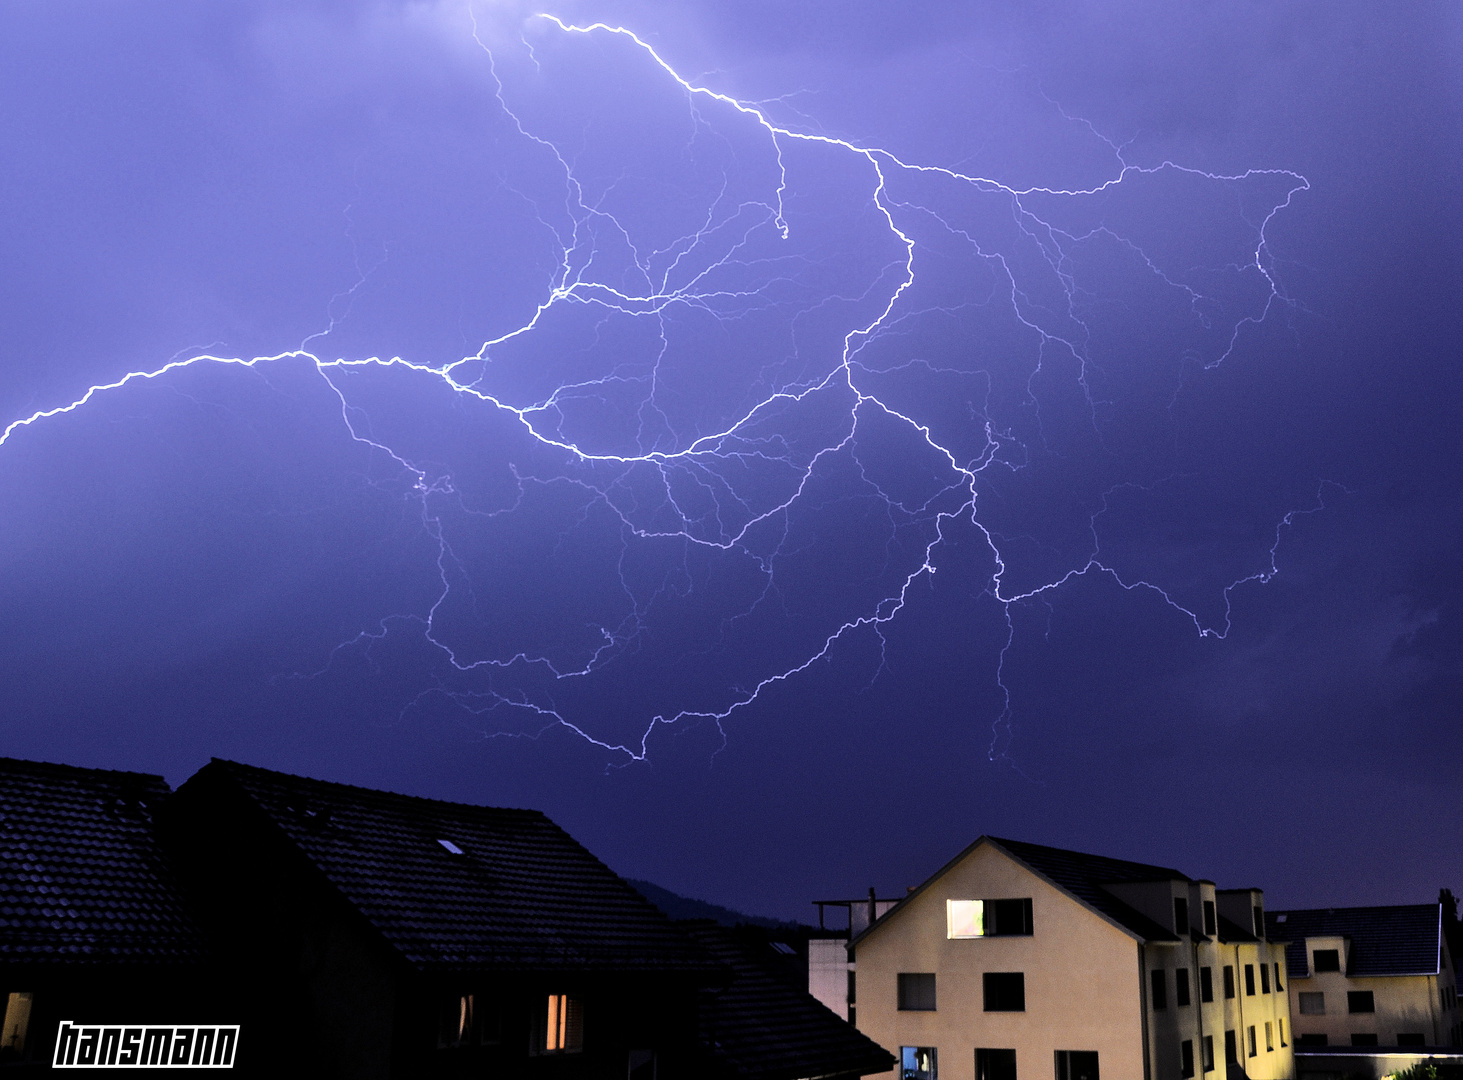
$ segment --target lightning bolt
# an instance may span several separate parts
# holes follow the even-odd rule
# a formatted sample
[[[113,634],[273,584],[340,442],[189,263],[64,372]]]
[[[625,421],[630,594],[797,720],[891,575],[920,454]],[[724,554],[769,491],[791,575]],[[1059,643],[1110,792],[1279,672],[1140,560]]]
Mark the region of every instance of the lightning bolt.
[[[291,350],[251,359],[199,353],[89,387],[72,401],[14,420],[0,432],[0,448],[32,426],[82,409],[105,395],[200,364],[260,369],[287,362],[310,365],[332,394],[349,437],[400,471],[436,553],[435,600],[423,612],[390,615],[338,645],[314,675],[399,633],[419,633],[451,669],[406,705],[441,695],[473,717],[512,711],[527,718],[529,736],[562,727],[623,762],[646,760],[655,730],[689,722],[711,722],[725,743],[728,720],[828,658],[838,645],[866,632],[885,645],[884,630],[905,611],[916,587],[934,576],[955,532],[974,531],[991,567],[982,592],[1004,615],[1006,635],[993,669],[1005,705],[991,727],[990,757],[1004,757],[1014,717],[1004,666],[1016,637],[1013,609],[1042,602],[1076,578],[1103,576],[1125,591],[1145,591],[1186,618],[1203,639],[1228,636],[1234,590],[1274,578],[1282,536],[1298,515],[1324,508],[1322,483],[1314,506],[1293,509],[1278,522],[1266,562],[1222,588],[1223,618],[1210,621],[1159,583],[1125,573],[1102,554],[1099,524],[1117,484],[1088,515],[1089,551],[1074,566],[1037,583],[1013,584],[1008,543],[983,510],[994,474],[1019,474],[1034,451],[990,402],[997,381],[984,364],[931,361],[906,350],[927,320],[959,320],[968,307],[996,310],[1033,350],[1018,406],[1035,412],[1040,452],[1051,453],[1037,382],[1073,365],[1093,438],[1103,446],[1101,366],[1092,356],[1091,294],[1083,282],[1082,259],[1099,245],[1139,266],[1161,292],[1178,300],[1212,347],[1189,351],[1204,369],[1220,366],[1242,346],[1245,333],[1295,305],[1280,286],[1269,234],[1274,223],[1310,182],[1285,168],[1212,173],[1167,160],[1137,165],[1111,140],[1112,174],[1090,186],[1020,186],[938,165],[908,161],[890,149],[778,123],[768,104],[743,101],[688,80],[632,30],[599,22],[580,26],[544,13],[530,21],[565,42],[584,39],[612,51],[613,62],[642,64],[682,101],[692,140],[734,148],[691,231],[657,243],[611,203],[624,178],[595,191],[566,141],[542,134],[514,108],[496,56],[472,23],[500,109],[523,146],[552,164],[563,191],[548,198],[523,196],[555,258],[535,309],[470,355],[442,362],[395,357],[331,358],[304,348],[334,331],[338,319]],[[634,547],[679,550],[682,569],[693,552],[753,566],[761,587],[724,622],[729,626],[762,618],[779,603],[779,567],[799,549],[795,515],[816,518],[843,482],[878,499],[888,537],[885,565],[868,573],[885,584],[815,634],[797,655],[723,691],[719,703],[654,712],[631,739],[601,737],[592,720],[558,705],[554,688],[583,682],[615,666],[644,637],[654,606],[688,585],[642,584],[628,567]],[[516,514],[530,493],[551,488],[575,493],[584,520],[606,514],[621,540],[622,619],[592,627],[593,644],[574,650],[480,648],[454,641],[446,610],[472,601],[472,558],[461,555],[456,523]],[[392,373],[435,384],[513,428],[539,464],[510,463],[516,498],[489,511],[470,505],[454,476],[376,431],[360,383]],[[738,404],[713,423],[677,421],[667,401],[677,319],[696,317],[715,327],[789,310],[794,325],[840,311],[845,328],[827,348],[793,346],[793,363],[766,363]],[[1241,255],[1206,274],[1176,271],[1117,225],[1078,221],[1089,208],[1143,184],[1272,191]],[[799,237],[799,154],[834,162],[856,181],[879,261],[856,290],[803,296],[809,252],[778,253]],[[616,319],[654,330],[639,354],[528,396],[497,371],[566,318],[595,319],[596,335]],[[986,396],[957,440],[888,388],[912,375],[984,380]],[[636,420],[632,449],[578,430],[575,409],[628,393]],[[866,443],[896,437],[920,454],[921,483],[890,476]],[[928,265],[981,267],[977,296],[947,296]],[[551,62],[522,40],[536,74]]]

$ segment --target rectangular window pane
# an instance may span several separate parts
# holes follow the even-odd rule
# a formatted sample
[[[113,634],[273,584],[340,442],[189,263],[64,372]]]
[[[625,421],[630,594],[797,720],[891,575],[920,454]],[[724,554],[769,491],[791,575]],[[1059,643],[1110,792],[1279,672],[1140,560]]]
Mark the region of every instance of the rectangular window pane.
[[[1184,1040],[1181,1044],[1181,1075],[1186,1078],[1194,1076],[1194,1067],[1193,1044],[1192,1040]]]
[[[1265,935],[1264,912],[1262,906],[1253,906],[1253,931],[1255,936],[1263,938]]]
[[[1205,1035],[1203,1039],[1202,1048],[1202,1065],[1205,1072],[1214,1070],[1213,1037]]]
[[[1269,966],[1262,964],[1259,969],[1261,986],[1261,992],[1265,994],[1270,993],[1269,972]]]
[[[1336,972],[1340,971],[1339,950],[1333,949],[1329,950],[1314,950],[1313,955],[1313,972]]]
[[[1254,966],[1250,964],[1245,964],[1244,969],[1245,987],[1247,996],[1254,996],[1256,992]]]
[[[1397,1046],[1421,1046],[1425,1045],[1425,1038],[1423,1033],[1398,1033],[1396,1040]]]
[[[1166,975],[1162,969],[1157,969],[1151,972],[1151,987],[1152,1009],[1157,1010],[1165,1010],[1167,1005],[1166,994]]]
[[[1231,999],[1235,997],[1235,987],[1234,970],[1233,966],[1225,965],[1222,972],[1223,980],[1224,998]]]
[[[1325,1010],[1324,992],[1300,992],[1299,997],[1299,1012],[1303,1015],[1325,1015]]]
[[[1348,991],[1347,996],[1349,1013],[1371,1013],[1375,1011],[1373,991]]]
[[[1187,899],[1176,896],[1174,900],[1175,932],[1181,936],[1187,934],[1190,930]]]
[[[1284,1018],[1277,1018],[1280,1045],[1283,1047],[1287,1046],[1285,1030],[1285,1022]]]
[[[1227,1063],[1238,1063],[1238,1056],[1235,1030],[1225,1030],[1225,1057]]]
[[[1185,968],[1180,968],[1175,971],[1176,1005],[1180,1007],[1188,1006],[1191,1002],[1189,980],[1189,971]]]
[[[1324,1034],[1302,1034],[1297,1036],[1296,1042],[1298,1047],[1315,1047],[1319,1046],[1323,1047],[1328,1045],[1328,1037]]]
[[[937,1080],[937,1050],[932,1047],[912,1047],[901,1047],[900,1080]]]
[[[983,974],[984,1012],[1013,1012],[1025,1010],[1024,984],[1024,972],[987,972]]]
[[[932,973],[898,973],[897,978],[898,1011],[936,1011],[936,976]]]
[[[1351,1045],[1356,1046],[1374,1046],[1378,1045],[1378,1036],[1374,1033],[1355,1033],[1351,1035]]]
[[[1076,1051],[1056,1050],[1056,1080],[1099,1080],[1098,1051]]]
[[[987,926],[987,935],[1032,935],[1032,903],[1031,898],[987,900],[988,922],[994,924]]]
[[[1279,962],[1274,962],[1274,975],[1275,989],[1277,993],[1283,992],[1285,988],[1281,980],[1281,970]]]
[[[1252,1025],[1247,1028],[1248,1048],[1248,1052],[1251,1057],[1257,1056],[1257,1052],[1256,1027]]]
[[[1265,1022],[1265,1036],[1267,1052],[1273,1052],[1274,1048],[1272,1022]]]
[[[1206,900],[1202,902],[1203,913],[1204,931],[1206,935],[1213,936],[1217,935],[1217,924],[1215,902]]]
[[[1017,1080],[1015,1049],[976,1048],[975,1052],[977,1080]]]
[[[947,900],[947,936],[951,939],[974,938],[984,936],[984,902],[979,900]]]
[[[1213,990],[1212,968],[1206,966],[1200,968],[1200,994],[1201,1002],[1207,1003],[1214,1001]]]

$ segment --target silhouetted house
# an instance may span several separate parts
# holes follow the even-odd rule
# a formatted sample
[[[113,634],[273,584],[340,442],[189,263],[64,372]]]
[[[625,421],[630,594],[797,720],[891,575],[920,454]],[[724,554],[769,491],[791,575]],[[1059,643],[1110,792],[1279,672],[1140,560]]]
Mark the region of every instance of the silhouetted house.
[[[204,941],[154,837],[153,816],[170,792],[162,777],[0,758],[0,1002],[4,1003],[4,1027],[0,1037],[0,1063],[34,1062],[37,1072],[48,1066],[59,1022],[122,1024],[219,1023],[220,1000],[201,991],[208,985]]]
[[[1268,937],[1285,943],[1300,1073],[1334,1071],[1343,1056],[1351,1071],[1378,1076],[1409,1063],[1384,1048],[1398,1048],[1404,1055],[1417,1054],[1421,1048],[1455,1047],[1463,1041],[1463,1027],[1459,1021],[1458,987],[1440,904],[1279,911],[1267,913]],[[1318,1057],[1320,1047],[1375,1047],[1376,1062],[1363,1060],[1370,1051]]]
[[[893,1056],[831,1012],[801,987],[802,964],[788,965],[767,933],[756,928],[725,928],[710,922],[677,924],[733,973],[729,984],[702,991],[700,1026],[702,1042],[708,1051],[708,1078],[721,1077],[737,1080],[802,1080],[808,1078],[847,1080],[888,1071],[896,1064]]]
[[[983,836],[849,941],[859,1029],[899,1057],[902,1080],[1014,1080],[1056,1076],[1057,1080],[1166,1080],[1223,1076],[1275,1080],[1293,1076],[1288,1002],[1281,979],[1284,947],[1266,941],[1262,893],[1255,889],[1223,890],[1172,869]]]
[[[728,971],[542,813],[456,804],[312,780],[215,760],[180,787],[169,805],[166,835],[190,861],[189,880],[231,976],[243,990],[241,1057],[257,1073],[363,1077],[605,1077],[662,1080],[703,1076],[697,1014],[702,988],[727,982]]]

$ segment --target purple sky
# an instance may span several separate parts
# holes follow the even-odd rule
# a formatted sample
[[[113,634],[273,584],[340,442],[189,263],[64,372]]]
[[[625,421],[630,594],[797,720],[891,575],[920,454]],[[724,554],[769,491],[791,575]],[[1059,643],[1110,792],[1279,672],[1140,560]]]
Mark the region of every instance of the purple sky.
[[[670,66],[626,35],[566,30],[521,4],[147,3],[12,5],[0,14],[4,334],[0,336],[0,429],[142,372],[72,410],[12,427],[0,448],[0,753],[185,778],[211,756],[430,796],[544,809],[620,872],[747,911],[807,919],[811,899],[915,884],[982,831],[1175,866],[1227,886],[1265,886],[1271,907],[1421,901],[1463,884],[1456,838],[1463,829],[1463,592],[1459,502],[1460,18],[1453,4],[699,3],[577,2],[546,9],[567,24],[623,25]]]

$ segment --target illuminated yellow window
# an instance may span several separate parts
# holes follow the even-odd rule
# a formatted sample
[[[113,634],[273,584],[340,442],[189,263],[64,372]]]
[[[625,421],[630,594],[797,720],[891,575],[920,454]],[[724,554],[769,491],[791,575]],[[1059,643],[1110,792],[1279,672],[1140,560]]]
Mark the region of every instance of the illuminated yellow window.
[[[567,995],[556,994],[548,996],[543,1040],[540,1044],[542,1052],[552,1053],[581,1051],[583,1043],[582,1005],[579,1000]]]
[[[949,939],[975,938],[985,936],[984,919],[984,900],[947,900],[947,935]]]

